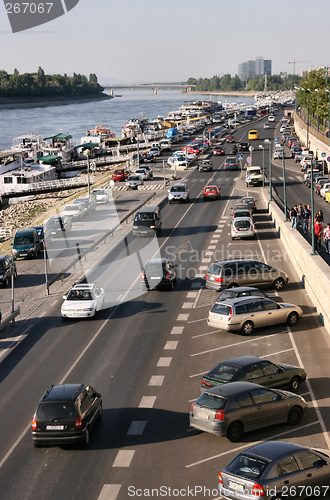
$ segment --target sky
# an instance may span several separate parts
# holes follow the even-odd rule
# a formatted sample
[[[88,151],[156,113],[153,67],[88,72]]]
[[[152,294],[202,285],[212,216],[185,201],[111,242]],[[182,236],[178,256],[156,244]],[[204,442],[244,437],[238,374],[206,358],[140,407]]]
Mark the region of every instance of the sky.
[[[76,6],[58,18],[31,29],[13,33],[6,12],[5,1],[0,3],[0,68],[12,74],[16,67],[20,73],[36,71],[40,65],[47,74],[95,73],[101,83],[164,82],[186,81],[189,77],[204,78],[228,73],[234,76],[238,71],[238,63],[261,56],[272,61],[272,74],[283,72],[293,73],[293,65],[288,62],[296,60],[296,75],[302,70],[330,65],[330,57],[328,39],[330,12],[329,0],[217,0],[79,0]],[[45,0],[33,0],[38,4]]]

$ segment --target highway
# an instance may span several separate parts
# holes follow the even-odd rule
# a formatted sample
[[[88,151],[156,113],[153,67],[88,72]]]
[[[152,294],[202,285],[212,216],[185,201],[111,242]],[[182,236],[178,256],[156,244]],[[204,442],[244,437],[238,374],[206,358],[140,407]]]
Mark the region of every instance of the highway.
[[[125,243],[105,256],[99,267],[99,273],[107,292],[115,279],[117,296],[108,300],[107,306],[95,319],[64,321],[60,316],[61,295],[55,295],[42,312],[32,319],[29,334],[1,363],[0,408],[0,472],[1,498],[8,500],[126,500],[131,497],[172,497],[217,498],[218,472],[242,449],[262,440],[281,439],[330,450],[330,400],[328,390],[330,338],[316,317],[314,307],[298,279],[269,218],[258,187],[246,189],[244,173],[223,170],[224,157],[213,157],[214,172],[202,173],[195,169],[182,173],[190,189],[190,204],[162,204],[163,230],[153,249],[173,259],[178,266],[179,276],[174,291],[152,291],[141,294],[139,268],[126,266],[129,256],[143,255],[147,240],[133,237],[128,230]],[[190,404],[199,396],[201,376],[220,361],[244,354],[258,355],[279,362],[303,366],[309,377],[298,391],[309,403],[308,416],[296,427],[281,425],[246,434],[239,444],[188,428]],[[286,271],[290,277],[289,285],[280,293],[285,302],[300,304],[305,315],[292,330],[285,325],[258,329],[249,338],[207,327],[207,313],[218,293],[203,288],[203,277],[210,262],[227,258],[254,257]],[[69,382],[89,383],[103,395],[103,419],[92,429],[90,446],[86,450],[73,446],[33,448],[30,432],[30,422],[39,399],[51,384]],[[254,195],[258,201],[258,211],[255,217],[257,236],[256,240],[231,240],[229,221],[232,206],[242,195]],[[210,181],[221,187],[221,201],[202,202],[202,189]],[[260,141],[274,134],[274,130],[263,130],[263,120],[252,125],[260,130]],[[247,125],[234,132],[236,140],[244,140],[251,125]],[[253,155],[253,163],[261,165],[262,153],[259,149]],[[288,192],[289,204],[298,194],[293,186]],[[281,175],[274,166],[274,178]],[[232,145],[226,144],[226,153],[230,151]]]

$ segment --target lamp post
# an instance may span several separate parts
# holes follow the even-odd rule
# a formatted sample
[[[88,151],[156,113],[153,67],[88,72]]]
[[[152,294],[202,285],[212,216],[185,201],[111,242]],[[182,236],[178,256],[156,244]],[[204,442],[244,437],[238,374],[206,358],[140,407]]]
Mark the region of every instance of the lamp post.
[[[314,221],[314,195],[313,182],[314,178],[313,173],[313,161],[311,158],[311,219],[312,243],[312,250],[311,255],[316,255],[315,248],[315,240]]]
[[[284,150],[282,156],[283,174],[283,194],[284,212],[285,216],[284,221],[286,222],[288,221],[287,216],[287,208],[286,189],[286,182],[285,167]]]
[[[319,132],[319,89],[316,89],[313,91],[317,92],[317,132]]]
[[[87,150],[86,148],[85,153],[87,157],[87,171],[88,189],[88,198],[90,198],[90,170],[89,155],[91,151],[88,148]]]
[[[328,124],[328,146],[330,146],[330,90],[326,89],[325,92],[327,92],[329,95],[329,107]]]
[[[309,90],[309,102],[308,113],[307,130],[307,141],[306,139],[307,144],[307,148],[310,149],[309,144],[309,137],[310,121],[311,103],[311,89],[307,89],[308,92]]]
[[[271,142],[269,139],[265,139],[264,142],[267,143],[268,143],[269,147],[269,202],[273,201],[272,200],[272,171],[271,152]]]
[[[262,185],[264,188],[264,177],[265,161],[265,157],[264,155],[265,149],[263,145],[259,145],[259,148],[262,149],[263,155],[263,180]]]

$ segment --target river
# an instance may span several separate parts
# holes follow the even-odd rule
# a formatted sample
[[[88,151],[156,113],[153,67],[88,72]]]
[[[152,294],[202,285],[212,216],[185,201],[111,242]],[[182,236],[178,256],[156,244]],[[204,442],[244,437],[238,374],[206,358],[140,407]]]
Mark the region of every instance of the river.
[[[253,103],[252,97],[238,96],[223,96],[189,95],[170,90],[159,90],[155,96],[151,90],[132,89],[117,89],[121,96],[110,100],[98,101],[92,101],[88,103],[43,107],[38,107],[27,109],[6,109],[0,110],[1,122],[0,151],[11,147],[13,138],[33,132],[41,135],[43,138],[60,132],[71,134],[76,144],[80,144],[80,138],[85,135],[87,130],[93,129],[97,125],[101,124],[108,125],[117,136],[121,136],[121,129],[125,121],[143,116],[152,119],[159,115],[165,117],[168,112],[176,110],[187,100],[210,100],[228,102]]]

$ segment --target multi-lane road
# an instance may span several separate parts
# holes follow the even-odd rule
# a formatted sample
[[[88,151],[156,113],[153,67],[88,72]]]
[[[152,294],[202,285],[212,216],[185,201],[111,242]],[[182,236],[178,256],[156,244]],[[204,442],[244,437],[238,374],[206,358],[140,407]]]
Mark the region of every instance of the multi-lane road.
[[[139,269],[129,263],[138,256],[145,257],[147,240],[132,237],[128,229],[123,246],[109,253],[99,264],[99,277],[107,291],[117,292],[117,306],[105,308],[96,318],[89,321],[63,321],[60,315],[61,296],[53,296],[38,317],[32,318],[28,335],[1,363],[0,386],[0,497],[6,500],[73,500],[125,500],[129,498],[168,497],[217,498],[218,471],[242,449],[262,440],[282,439],[320,448],[330,448],[330,401],[328,390],[330,343],[328,334],[315,317],[314,307],[300,283],[269,218],[258,188],[246,190],[244,173],[223,171],[223,157],[213,157],[214,171],[203,173],[193,169],[183,174],[190,189],[190,203],[178,205],[162,203],[163,231],[151,250],[172,258],[178,266],[178,281],[173,291],[155,291],[140,293]],[[201,376],[219,361],[245,354],[267,357],[273,361],[304,366],[309,378],[298,391],[309,402],[308,416],[296,427],[279,425],[245,435],[241,442],[233,444],[227,440],[190,429],[188,416],[191,404],[199,396]],[[242,256],[257,258],[286,271],[290,277],[289,285],[280,293],[284,301],[299,304],[305,313],[302,319],[292,330],[285,325],[258,329],[249,338],[208,327],[205,319],[217,293],[203,288],[203,277],[210,261]],[[91,442],[87,450],[71,446],[34,448],[30,434],[30,421],[39,398],[52,383],[88,382],[103,395],[104,416],[91,433]],[[231,208],[236,200],[247,193],[257,197],[259,209],[255,217],[257,234],[256,240],[231,240],[229,223]],[[202,202],[202,188],[211,181],[221,186],[221,201]],[[249,126],[235,131],[236,140],[245,140]],[[265,130],[259,124],[261,140],[274,134],[274,130]],[[254,152],[254,164],[261,164],[262,151]],[[298,188],[306,189],[297,181]]]

